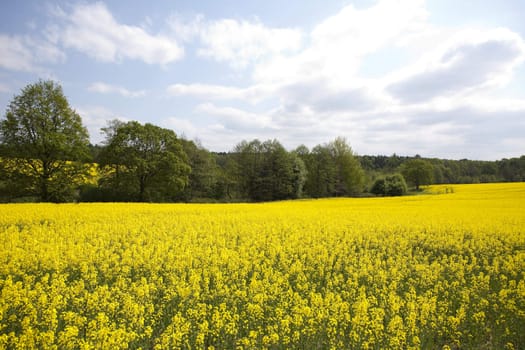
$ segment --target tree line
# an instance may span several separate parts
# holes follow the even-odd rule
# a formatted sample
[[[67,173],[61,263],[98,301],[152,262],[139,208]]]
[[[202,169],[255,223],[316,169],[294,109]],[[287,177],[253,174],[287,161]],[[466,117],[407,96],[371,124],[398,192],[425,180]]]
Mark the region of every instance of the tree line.
[[[241,141],[228,153],[212,153],[197,142],[178,137],[175,132],[149,123],[110,121],[103,131],[105,138],[101,145],[90,145],[88,133],[80,117],[69,105],[60,85],[52,81],[39,81],[24,88],[9,104],[4,118],[0,120],[0,200],[4,202],[15,201],[34,201],[57,202],[84,201],[196,202],[203,201],[269,201],[290,199],[372,195],[404,195],[407,191],[407,183],[417,191],[421,185],[433,183],[449,183],[515,181],[525,181],[525,156],[493,162],[463,160],[459,161],[392,156],[356,156],[345,138],[340,137],[310,149],[303,145],[288,152],[278,140],[261,140]]]
[[[459,160],[455,160],[432,158],[422,158],[418,155],[412,157],[394,155],[388,156],[381,155],[377,156],[357,156],[368,177],[373,178],[379,174],[386,174],[394,172],[408,162],[420,159],[425,161],[432,166],[432,175],[433,183],[438,184],[462,184],[504,182],[521,182],[525,181],[525,155],[518,157],[493,161],[484,161],[463,159]]]

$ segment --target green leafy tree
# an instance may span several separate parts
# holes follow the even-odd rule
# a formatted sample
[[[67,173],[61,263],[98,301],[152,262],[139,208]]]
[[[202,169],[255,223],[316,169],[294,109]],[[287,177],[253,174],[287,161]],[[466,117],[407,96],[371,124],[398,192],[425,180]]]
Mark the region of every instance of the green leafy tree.
[[[373,184],[370,190],[371,193],[380,196],[384,196],[385,194],[386,181],[384,177],[379,177],[381,178],[376,179]]]
[[[497,170],[502,180],[507,181],[518,181],[522,182],[525,181],[525,154],[519,158],[503,159],[496,163],[498,170]]]
[[[343,196],[355,194],[361,192],[364,182],[364,174],[359,161],[344,138],[336,138],[335,140],[327,144],[315,146],[310,153],[304,146],[299,147],[296,152],[305,163],[307,170],[307,178],[305,188],[306,195],[316,198],[322,197]]]
[[[0,157],[10,160],[4,162],[3,171],[6,175],[6,181],[7,187],[15,186],[18,190],[17,195],[31,195],[38,196],[41,201],[49,201],[60,202],[74,199],[76,188],[85,180],[89,166],[83,163],[89,159],[89,138],[87,130],[82,124],[81,117],[70,106],[60,85],[52,81],[40,81],[25,87],[10,103],[4,119],[0,121]]]
[[[434,170],[432,165],[430,162],[420,159],[411,159],[403,164],[401,168],[401,172],[406,180],[415,186],[416,190],[419,190],[421,185],[427,185],[432,183]]]
[[[181,139],[183,149],[187,156],[191,170],[189,177],[188,185],[184,189],[182,196],[185,201],[190,201],[193,199],[197,199],[212,198],[216,196],[214,192],[216,189],[219,176],[219,170],[213,155],[201,145],[197,142],[189,140]]]
[[[9,158],[0,158],[0,201],[3,202],[17,201],[34,200],[34,196],[37,195],[36,191],[31,190],[36,188],[35,183],[35,178],[31,176],[31,174],[24,170],[25,163],[21,159]]]
[[[233,152],[235,162],[235,166],[230,165],[231,169],[235,170],[235,174],[231,174],[236,180],[240,196],[247,199],[254,198],[254,195],[257,191],[256,187],[257,185],[259,175],[262,164],[263,153],[262,148],[262,143],[256,139],[249,142],[244,140],[237,144],[234,149]]]
[[[407,186],[405,180],[401,174],[392,174],[394,175],[389,175],[376,179],[370,190],[371,193],[381,196],[400,196],[406,194],[407,190]]]
[[[191,170],[188,160],[180,141],[172,130],[166,129],[147,123],[143,125],[135,121],[125,123],[113,120],[108,127],[102,129],[106,135],[105,146],[100,153],[100,161],[102,165],[109,165],[115,169],[102,184],[105,188],[113,189],[116,200],[156,201],[171,201],[177,197],[188,183],[188,176]]]
[[[406,182],[404,178],[401,174],[392,174],[394,175],[389,175],[385,177],[385,195],[390,196],[401,196],[407,193],[407,187]]]
[[[363,190],[364,177],[364,173],[359,162],[351,148],[348,144],[345,138],[338,137],[333,141],[328,144],[328,149],[329,148],[335,163],[336,170],[335,191],[336,196],[357,194]]]
[[[215,199],[227,199],[225,200],[230,201],[241,198],[243,197],[239,192],[240,187],[239,183],[241,178],[240,177],[239,165],[235,158],[236,154],[223,154],[215,155],[218,167],[218,175],[213,194]]]
[[[305,178],[306,169],[303,162],[296,154],[287,152],[281,144],[276,140],[270,140],[263,142],[256,140],[249,142],[243,141],[236,146],[234,152],[236,156],[237,168],[237,176],[241,191],[245,197],[255,201],[264,201],[279,200],[297,198],[301,197]]]
[[[334,195],[335,189],[335,185],[336,169],[335,164],[329,149],[326,145],[317,145],[312,150],[305,162],[307,166],[308,173],[306,185],[306,190],[308,195],[315,198],[330,197]]]
[[[292,187],[291,198],[296,199],[303,197],[303,189],[306,181],[307,175],[307,170],[305,165],[303,161],[296,153],[293,152],[289,154],[292,170],[292,174],[291,183]]]

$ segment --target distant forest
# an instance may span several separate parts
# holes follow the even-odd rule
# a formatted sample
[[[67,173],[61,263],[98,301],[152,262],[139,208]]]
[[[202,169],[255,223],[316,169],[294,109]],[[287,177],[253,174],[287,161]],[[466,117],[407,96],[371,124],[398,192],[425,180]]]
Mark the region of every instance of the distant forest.
[[[69,105],[59,85],[52,81],[40,81],[23,89],[21,94],[13,99],[0,123],[0,202],[7,202],[96,202],[124,201],[153,202],[254,202],[292,199],[355,196],[396,196],[420,190],[422,185],[439,184],[525,181],[525,157],[488,161],[429,159],[418,156],[359,156],[354,153],[346,139],[341,137],[309,149],[303,145],[289,151],[277,140],[261,140],[241,141],[228,153],[212,153],[198,143],[178,137],[174,131],[148,123],[111,121],[102,130],[106,137],[102,145],[90,145],[87,129],[83,126],[81,118]]]
[[[494,161],[484,161],[463,159],[459,160],[454,160],[431,158],[423,158],[417,155],[412,157],[408,156],[399,156],[394,154],[390,156],[358,156],[361,165],[368,175],[372,178],[378,174],[385,174],[394,172],[407,161],[420,158],[432,164],[433,168],[433,183],[438,184],[461,184],[480,183],[503,182],[521,182],[525,181],[525,155],[518,158],[505,159]]]

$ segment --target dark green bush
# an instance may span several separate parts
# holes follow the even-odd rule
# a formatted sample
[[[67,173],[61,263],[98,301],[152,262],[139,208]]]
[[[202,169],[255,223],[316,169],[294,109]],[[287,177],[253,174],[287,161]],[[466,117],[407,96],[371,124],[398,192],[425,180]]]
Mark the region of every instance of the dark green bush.
[[[383,196],[400,196],[406,194],[407,190],[407,186],[404,177],[400,174],[392,174],[394,175],[389,175],[383,178],[378,178],[371,187],[370,192],[376,195]]]
[[[381,195],[381,196],[385,195],[385,178],[378,178],[371,187],[370,192],[376,195]]]

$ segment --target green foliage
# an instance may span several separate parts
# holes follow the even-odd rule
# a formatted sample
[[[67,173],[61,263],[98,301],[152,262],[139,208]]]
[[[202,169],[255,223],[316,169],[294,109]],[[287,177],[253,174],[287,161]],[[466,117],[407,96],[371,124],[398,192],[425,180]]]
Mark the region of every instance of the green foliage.
[[[229,153],[222,153],[220,154],[214,154],[216,163],[218,167],[217,172],[217,180],[213,190],[213,199],[229,201],[227,202],[238,200],[242,197],[240,193],[239,176],[239,166],[233,155]]]
[[[503,159],[500,161],[496,162],[497,172],[503,181],[508,181],[525,182],[525,154],[519,158]]]
[[[394,174],[385,178],[385,195],[390,196],[400,196],[406,194],[407,190],[407,186],[405,180],[401,174]]]
[[[87,167],[82,163],[89,159],[89,137],[86,129],[82,124],[81,118],[69,105],[60,85],[52,81],[40,81],[22,88],[21,94],[14,97],[7,109],[5,119],[0,121],[0,156],[5,159],[2,166],[2,171],[5,175],[4,188],[17,188],[9,192],[10,196],[36,195],[43,201],[63,202],[74,199],[78,185],[87,174]]]
[[[19,165],[20,161],[12,158],[0,158],[0,196],[3,201],[9,202],[21,200],[26,197],[36,200],[39,198],[30,195],[34,192],[29,190],[33,187],[33,177],[21,170]]]
[[[335,194],[336,196],[357,194],[362,191],[364,180],[364,173],[359,162],[347,142],[344,138],[339,137],[327,145],[335,162],[336,173],[335,190]]]
[[[113,172],[103,180],[101,185],[117,196],[123,195],[125,200],[144,201],[171,201],[175,199],[188,183],[188,176],[191,170],[187,158],[180,141],[172,130],[164,129],[148,123],[143,125],[135,121],[125,123],[115,120],[110,123],[108,127],[102,130],[106,133],[105,148],[101,150],[99,162],[103,165],[108,165],[113,168]]]
[[[243,141],[236,146],[234,151],[236,164],[233,168],[235,181],[238,185],[241,196],[256,201],[266,201],[299,198],[302,194],[302,190],[306,176],[306,169],[303,162],[296,154],[287,152],[281,144],[275,140],[269,140],[262,143],[258,140],[254,140],[250,142]]]
[[[306,185],[306,191],[308,195],[314,198],[330,197],[335,195],[335,180],[336,174],[335,163],[328,147],[321,145],[316,145],[312,150],[303,160],[307,166],[308,174]]]
[[[295,199],[301,198],[303,195],[303,189],[307,176],[307,170],[305,165],[301,158],[296,154],[292,152],[290,155],[290,160],[292,168],[292,198]]]
[[[385,182],[386,182],[384,177],[382,177],[375,180],[370,190],[371,193],[376,195],[381,196],[385,195]]]
[[[483,161],[462,159],[456,160],[429,158],[424,159],[433,165],[433,184],[446,184],[504,182],[516,182],[525,181],[525,156],[515,158],[505,159],[494,161]],[[419,156],[413,157],[401,157],[394,154],[390,156],[379,155],[375,156],[360,156],[358,157],[369,178],[373,178],[394,172],[407,162],[414,159],[423,159]]]
[[[415,159],[405,162],[401,168],[401,172],[406,180],[415,186],[418,191],[421,185],[427,185],[432,183],[433,179],[434,169],[431,163],[427,161],[420,159]]]
[[[406,194],[407,190],[407,186],[405,180],[401,174],[393,174],[378,178],[371,187],[370,192],[376,195],[385,196],[400,196]]]
[[[191,173],[189,174],[188,183],[181,194],[181,199],[185,201],[199,200],[205,198],[217,198],[217,193],[216,192],[219,173],[219,169],[213,155],[201,145],[193,141],[181,139],[183,149],[188,158],[189,165],[191,169]]]
[[[295,152],[304,162],[306,166],[308,175],[305,186],[305,195],[316,198],[325,197],[353,195],[362,192],[364,181],[364,173],[358,160],[344,138],[337,138],[328,144],[315,146],[310,153],[305,146],[300,146]]]

